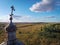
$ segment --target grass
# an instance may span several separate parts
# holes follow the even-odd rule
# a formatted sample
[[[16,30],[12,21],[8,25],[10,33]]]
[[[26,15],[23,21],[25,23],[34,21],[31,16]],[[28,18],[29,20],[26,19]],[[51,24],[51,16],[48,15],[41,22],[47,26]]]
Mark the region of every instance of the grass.
[[[18,23],[16,24],[17,28],[16,35],[18,40],[22,41],[25,45],[60,45],[60,23]],[[3,27],[3,28],[0,28],[0,43],[5,40],[3,39],[6,38],[5,35],[4,29],[2,29],[7,25],[3,24],[0,23],[0,27]],[[4,26],[2,26],[2,25],[3,25]]]

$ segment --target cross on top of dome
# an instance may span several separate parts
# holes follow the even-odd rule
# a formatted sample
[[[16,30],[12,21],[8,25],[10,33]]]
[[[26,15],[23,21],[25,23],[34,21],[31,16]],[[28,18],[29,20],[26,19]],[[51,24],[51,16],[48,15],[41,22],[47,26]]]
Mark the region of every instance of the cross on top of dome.
[[[15,11],[14,6],[11,6],[11,11],[10,18],[10,22],[6,28],[6,31],[11,32],[16,31],[16,25],[14,25],[13,21],[12,23],[13,17],[12,18],[13,14],[13,11]]]
[[[11,6],[11,13],[12,15],[14,10],[15,12],[14,6]]]
[[[14,6],[11,6],[11,11],[10,18],[10,22],[12,22],[13,16],[12,18],[13,14],[13,11],[15,11]]]

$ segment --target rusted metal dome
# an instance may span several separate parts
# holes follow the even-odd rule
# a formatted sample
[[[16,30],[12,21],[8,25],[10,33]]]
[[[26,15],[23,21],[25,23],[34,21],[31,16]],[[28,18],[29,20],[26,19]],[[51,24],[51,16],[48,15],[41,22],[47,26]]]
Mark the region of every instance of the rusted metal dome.
[[[10,24],[7,25],[5,29],[6,29],[7,32],[11,32],[16,31],[16,25],[14,25],[11,21]]]

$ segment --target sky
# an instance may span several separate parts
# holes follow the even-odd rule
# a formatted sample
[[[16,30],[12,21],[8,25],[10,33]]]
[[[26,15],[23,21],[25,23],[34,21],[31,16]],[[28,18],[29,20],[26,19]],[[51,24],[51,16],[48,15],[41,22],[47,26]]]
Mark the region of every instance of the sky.
[[[14,14],[13,18],[13,22],[60,22],[60,0],[0,0],[0,22],[9,22],[9,16],[11,12],[11,6],[14,5],[15,11],[12,13]]]

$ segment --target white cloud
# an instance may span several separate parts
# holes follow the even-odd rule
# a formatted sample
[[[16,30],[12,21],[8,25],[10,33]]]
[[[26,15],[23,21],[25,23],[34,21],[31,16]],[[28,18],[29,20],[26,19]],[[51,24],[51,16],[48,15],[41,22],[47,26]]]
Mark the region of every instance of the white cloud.
[[[26,14],[25,16],[21,16],[21,18],[30,18],[32,16],[28,15],[28,17]]]
[[[56,0],[43,0],[41,1],[36,3],[31,6],[33,7],[28,8],[33,12],[39,12],[46,11],[50,11],[55,9],[55,7],[56,3],[55,5]]]
[[[48,17],[44,17],[47,18],[57,18],[54,16],[46,16]]]
[[[56,2],[56,5],[59,6],[60,6],[60,1]]]
[[[29,15],[17,16],[14,15],[13,17],[16,19],[26,19],[32,17]]]
[[[0,22],[8,22],[9,18],[9,15],[3,15],[5,16],[1,15],[0,20]]]
[[[21,16],[17,17],[19,16],[15,16],[13,22],[27,22],[31,20],[32,16],[28,15],[23,15]]]
[[[13,22],[27,22],[32,20],[32,16],[28,15],[23,15],[21,16],[13,16]],[[9,20],[10,16],[8,15],[6,15],[2,16],[1,14],[0,21],[1,22],[9,22]]]

